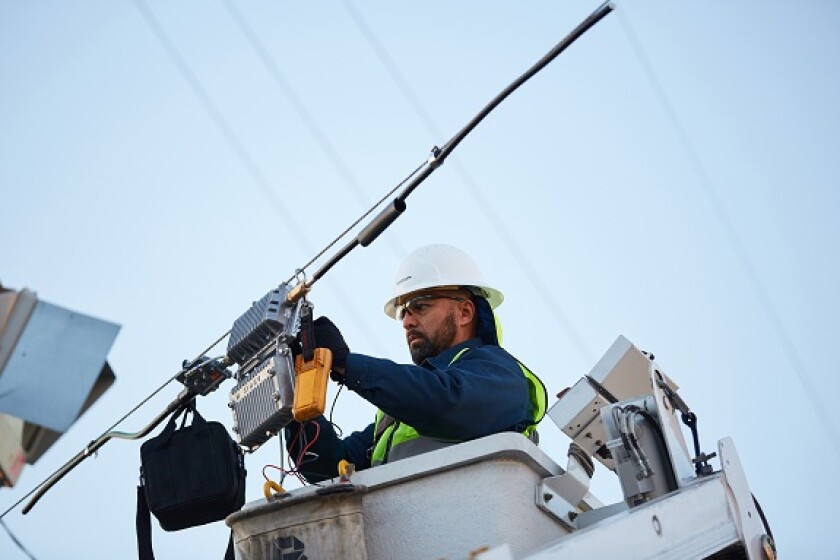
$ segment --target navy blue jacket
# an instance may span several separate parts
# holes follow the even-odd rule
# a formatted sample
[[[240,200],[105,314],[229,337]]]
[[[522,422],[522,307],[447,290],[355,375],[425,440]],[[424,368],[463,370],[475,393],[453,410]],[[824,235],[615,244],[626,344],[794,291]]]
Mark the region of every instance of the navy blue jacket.
[[[420,366],[401,364],[388,360],[353,353],[349,354],[345,370],[346,386],[386,413],[414,428],[422,435],[447,440],[464,441],[504,431],[522,432],[532,420],[532,408],[526,379],[516,359],[496,344],[485,344],[481,338],[473,338],[424,361]],[[373,444],[374,424],[341,439],[323,415],[316,420],[320,427],[318,439],[309,449],[309,454],[298,466],[306,478],[313,482],[337,476],[337,464],[342,459],[348,460],[360,470],[370,466],[370,450]],[[315,436],[315,427],[310,422],[300,434],[301,424],[293,422],[286,428],[287,446],[292,457],[297,458],[303,445]],[[468,347],[467,351],[450,364],[458,352]]]

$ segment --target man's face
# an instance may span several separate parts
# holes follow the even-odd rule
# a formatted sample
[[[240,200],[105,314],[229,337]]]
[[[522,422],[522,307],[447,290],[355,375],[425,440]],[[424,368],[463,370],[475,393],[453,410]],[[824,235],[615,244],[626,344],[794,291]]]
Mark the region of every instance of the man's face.
[[[407,309],[403,311],[402,321],[406,334],[406,340],[414,363],[419,365],[427,358],[432,357],[453,346],[456,338],[456,317],[458,301],[436,294],[423,294],[418,299],[415,295],[414,303],[410,304]]]

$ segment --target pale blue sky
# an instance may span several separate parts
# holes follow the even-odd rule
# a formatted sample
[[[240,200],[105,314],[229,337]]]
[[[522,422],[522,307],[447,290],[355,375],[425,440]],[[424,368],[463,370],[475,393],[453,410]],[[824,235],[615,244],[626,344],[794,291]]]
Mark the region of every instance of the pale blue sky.
[[[428,242],[455,243],[471,253],[507,299],[500,309],[507,345],[556,392],[585,374],[620,333],[654,354],[698,416],[703,449],[712,451],[718,438],[733,436],[752,487],[770,520],[783,557],[831,558],[833,550],[840,422],[827,414],[839,389],[834,359],[840,311],[838,256],[840,81],[840,6],[833,2],[661,2],[627,1],[497,109],[408,200],[408,212],[372,246],[353,253],[317,284],[312,296],[317,312],[333,317],[355,351],[408,360],[399,327],[381,312],[397,265],[405,253]],[[250,304],[290,274],[464,125],[487,101],[547,51],[597,6],[597,2],[426,2],[408,7],[392,3],[138,2],[0,2],[0,282],[12,288],[30,287],[46,300],[123,325],[109,358],[118,382],[11,490],[0,490],[2,511],[62,464],[226,329]],[[115,440],[66,478],[26,517],[15,511],[4,519],[37,558],[113,558],[134,556],[134,503],[140,444]],[[195,557],[222,553],[227,535],[221,525],[153,537],[161,558],[195,547]],[[374,410],[353,394],[341,394],[335,418],[346,430],[362,428]],[[249,458],[249,500],[261,493],[260,467],[279,460],[276,440]],[[206,416],[230,424],[226,387],[199,403]],[[179,391],[174,386],[121,427],[137,430]],[[565,462],[566,438],[546,420],[543,449]],[[595,491],[606,500],[618,500],[617,482],[600,472]],[[24,558],[1,532],[0,556]]]

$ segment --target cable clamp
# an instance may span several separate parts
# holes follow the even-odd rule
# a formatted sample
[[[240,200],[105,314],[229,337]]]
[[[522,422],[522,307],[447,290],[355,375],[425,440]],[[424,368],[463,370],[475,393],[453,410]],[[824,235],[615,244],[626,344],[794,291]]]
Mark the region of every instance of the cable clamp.
[[[427,161],[428,164],[434,164],[437,160],[441,152],[441,149],[437,146],[433,146],[431,150],[431,154],[428,160]]]

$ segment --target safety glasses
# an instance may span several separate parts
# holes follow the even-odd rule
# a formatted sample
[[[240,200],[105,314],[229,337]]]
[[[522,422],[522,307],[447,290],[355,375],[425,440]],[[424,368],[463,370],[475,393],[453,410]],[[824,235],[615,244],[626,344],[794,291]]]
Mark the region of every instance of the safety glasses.
[[[431,300],[447,299],[457,301],[466,301],[467,298],[457,296],[453,296],[432,294],[425,294],[414,297],[403,303],[396,306],[395,311],[395,316],[397,320],[402,321],[408,312],[413,316],[421,316],[432,307]]]

